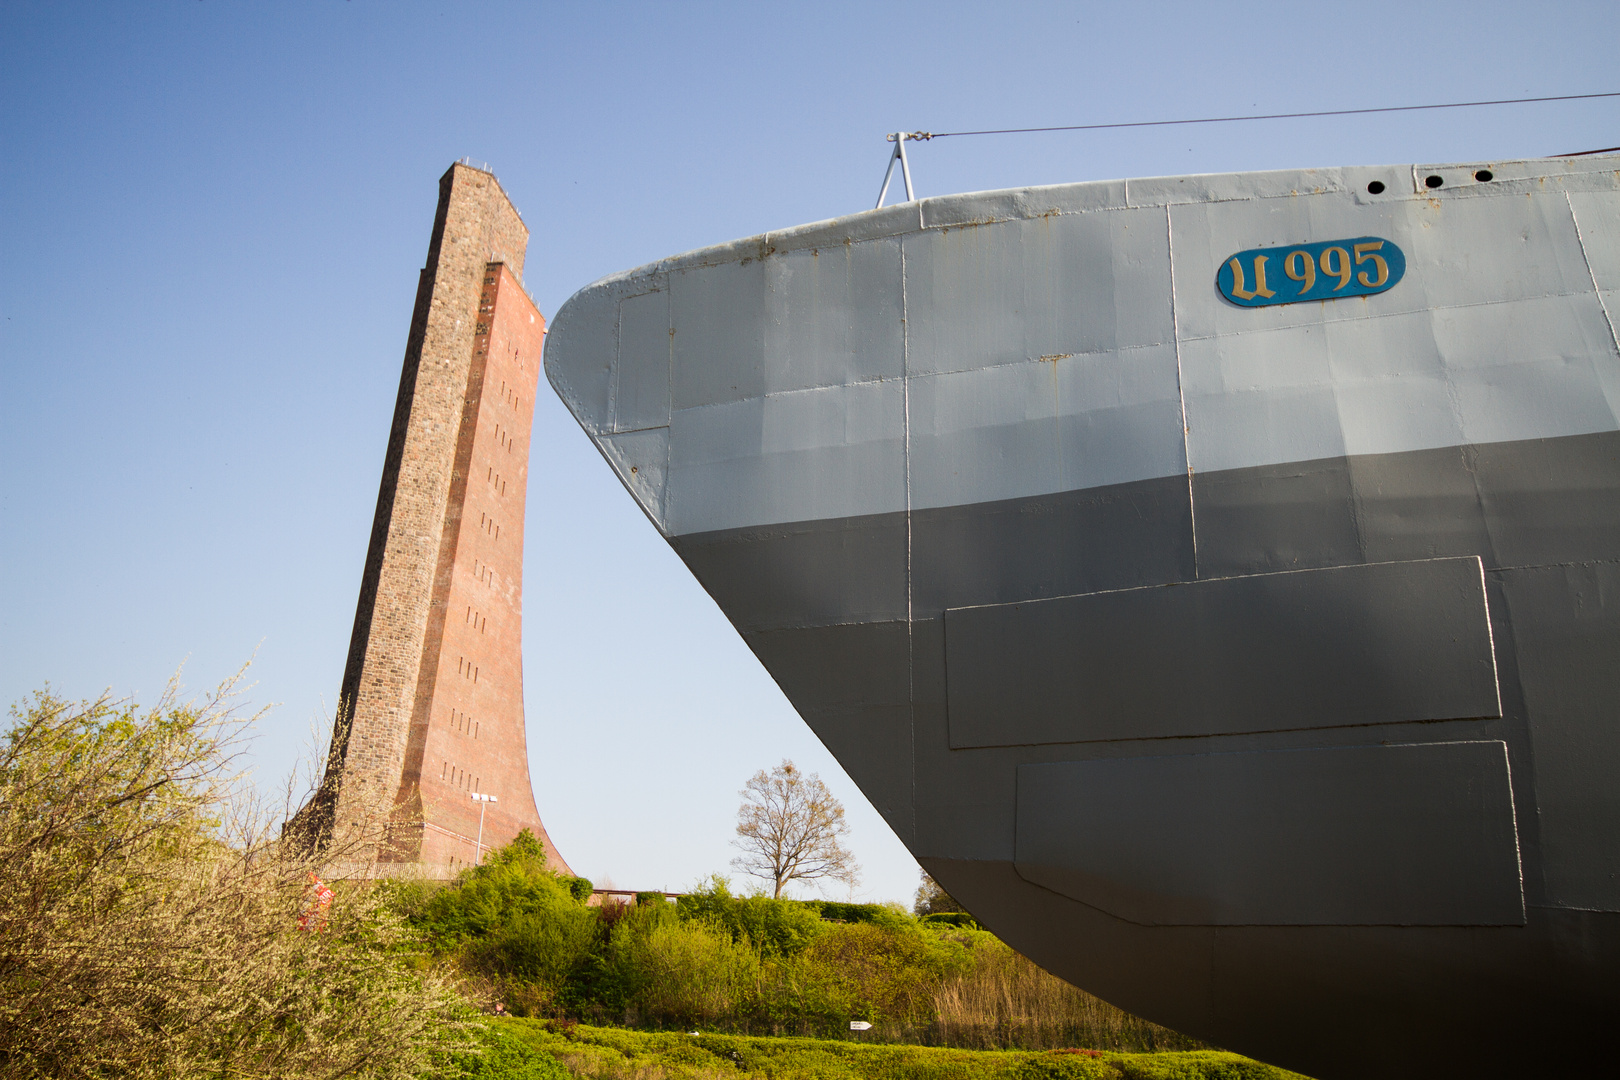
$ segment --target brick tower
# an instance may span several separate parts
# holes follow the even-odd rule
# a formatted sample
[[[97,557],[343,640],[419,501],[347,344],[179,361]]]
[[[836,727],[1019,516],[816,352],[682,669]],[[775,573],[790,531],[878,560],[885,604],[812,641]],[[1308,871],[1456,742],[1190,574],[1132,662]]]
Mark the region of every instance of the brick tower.
[[[475,860],[481,809],[483,850],[505,843],[525,827],[544,840],[552,868],[569,872],[544,831],[533,796],[526,754],[521,655],[522,543],[529,444],[545,322],[520,282],[529,232],[492,173],[457,162],[444,174],[426,264],[421,275],[322,792],[300,815],[299,826],[322,838],[367,806],[391,804],[394,817],[384,858],[454,870]],[[474,801],[472,794],[495,796],[496,802]]]

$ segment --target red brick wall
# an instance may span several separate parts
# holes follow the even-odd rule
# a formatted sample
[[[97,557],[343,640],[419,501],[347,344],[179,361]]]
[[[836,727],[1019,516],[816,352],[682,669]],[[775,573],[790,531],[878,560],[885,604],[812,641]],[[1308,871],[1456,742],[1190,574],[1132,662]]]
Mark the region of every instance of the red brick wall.
[[[521,674],[521,551],[528,446],[544,323],[520,285],[528,231],[492,174],[457,163],[440,180],[440,200],[413,316],[325,781],[298,823],[316,837],[343,830],[372,806],[393,803],[398,821],[388,857],[446,866],[473,858],[479,806],[467,797],[474,790],[497,795],[484,820],[485,847],[504,842],[525,826],[544,836],[527,773]]]
[[[434,604],[437,626],[431,627],[418,692],[418,716],[402,779],[402,791],[419,784],[425,830],[420,855],[422,862],[462,864],[474,860],[482,810],[484,847],[503,844],[527,826],[545,841],[552,862],[566,872],[540,821],[531,788],[526,752],[521,655],[522,550],[528,447],[546,323],[505,265],[490,263],[485,276],[475,336],[473,369],[459,440],[451,513],[448,517]],[[467,797],[474,792],[495,795],[498,802],[482,805]]]

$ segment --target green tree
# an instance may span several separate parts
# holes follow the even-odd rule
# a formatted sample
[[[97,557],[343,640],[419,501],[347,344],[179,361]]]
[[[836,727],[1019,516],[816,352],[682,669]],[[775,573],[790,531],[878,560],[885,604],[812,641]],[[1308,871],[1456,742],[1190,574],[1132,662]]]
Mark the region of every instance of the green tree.
[[[915,895],[913,910],[918,916],[965,912],[964,908],[948,893],[925,870],[921,872],[921,880]]]

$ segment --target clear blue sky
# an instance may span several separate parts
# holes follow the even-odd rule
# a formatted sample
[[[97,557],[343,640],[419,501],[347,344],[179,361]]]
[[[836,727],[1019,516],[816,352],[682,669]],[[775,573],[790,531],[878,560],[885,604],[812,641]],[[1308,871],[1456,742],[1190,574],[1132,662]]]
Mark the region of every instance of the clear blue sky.
[[[948,130],[1325,109],[1619,90],[1620,3],[1604,3],[748,4],[246,2],[155,2],[0,4],[0,699],[11,703],[48,680],[65,694],[133,693],[149,700],[184,658],[188,686],[208,688],[256,651],[254,701],[279,703],[263,724],[255,758],[266,784],[287,769],[313,726],[324,727],[340,680],[417,277],[425,253],[440,172],[463,154],[491,164],[533,230],[525,281],[547,315],[594,278],[683,250],[871,207],[894,128]],[[848,805],[868,899],[909,899],[917,868],[623,491],[549,390],[542,385],[530,469],[525,656],[531,765],[543,818],[578,871],[626,887],[677,889],[728,865],[738,788],[754,770],[787,756],[823,776]],[[943,140],[913,149],[919,194],[1158,174],[1535,156],[1620,144],[1620,99],[1607,101],[1241,125]]]

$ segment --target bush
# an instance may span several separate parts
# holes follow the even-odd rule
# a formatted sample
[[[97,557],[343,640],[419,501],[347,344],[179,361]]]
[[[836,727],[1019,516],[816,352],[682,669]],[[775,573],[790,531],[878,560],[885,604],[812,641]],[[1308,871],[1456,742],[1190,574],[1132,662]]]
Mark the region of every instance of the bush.
[[[681,920],[668,905],[638,908],[614,925],[609,964],[615,969],[627,1003],[643,1022],[680,1025],[711,1024],[745,1010],[759,990],[760,960],[752,949],[735,941],[725,927],[703,920]]]
[[[701,887],[678,899],[678,912],[683,919],[706,921],[725,928],[736,942],[750,944],[763,958],[772,959],[797,955],[827,928],[814,904],[757,895],[734,897],[724,876],[715,875]]]
[[[965,912],[936,912],[922,916],[922,921],[927,925],[942,927],[953,927],[976,930],[981,929],[979,923],[969,914]]]
[[[892,1036],[924,1026],[933,1020],[933,997],[946,980],[971,969],[971,958],[959,943],[927,935],[916,928],[855,923],[829,926],[806,950],[773,966],[763,1010],[773,1029],[830,1035],[846,1030],[849,1020],[883,1021]]]
[[[492,1024],[478,1031],[479,1046],[477,1052],[454,1055],[440,1073],[447,1080],[564,1080],[571,1080],[571,1073],[552,1055],[534,1048],[515,1037],[505,1025]]]
[[[609,899],[594,909],[581,903],[574,882],[546,871],[541,845],[525,834],[440,891],[400,887],[414,922],[468,971],[486,978],[517,1016],[567,1017],[655,1027],[699,1025],[740,1032],[849,1038],[848,1022],[862,1019],[875,1025],[863,1038],[972,1048],[1033,1049],[1082,1046],[1122,1050],[1198,1049],[1203,1044],[1123,1012],[1053,977],[981,929],[963,912],[916,917],[895,906],[734,896],[726,879],[716,875],[672,906],[659,894],[639,894],[635,905]]]
[[[232,682],[201,704],[180,701],[173,684],[152,710],[105,699],[74,704],[44,690],[13,710],[0,761],[0,1077],[231,1077],[417,1076],[436,1056],[469,1045],[464,1009],[447,978],[420,965],[415,938],[390,906],[387,892],[361,881],[337,882],[329,907],[311,907],[314,867],[298,848],[278,842],[274,819],[257,814],[235,783],[230,769],[243,725],[231,711]]]
[[[544,845],[526,829],[507,845],[491,852],[486,861],[463,872],[452,885],[436,892],[413,909],[412,920],[441,953],[455,952],[469,970],[490,979],[527,1014],[547,1011],[590,955],[598,939],[597,917],[576,898],[573,879],[563,879],[546,868]]]
[[[742,1032],[848,1037],[849,1020],[867,1020],[875,1026],[865,1038],[980,1048],[1041,1048],[1079,1045],[1124,1050],[1195,1049],[1202,1044],[1131,1016],[1051,976],[957,912],[917,918],[894,906],[777,899],[762,895],[735,896],[724,877],[715,876],[677,902],[605,903],[593,913],[596,930],[589,955],[575,961],[567,985],[529,993],[510,982],[503,991],[521,1014],[549,1013],[656,1027],[701,1025]],[[566,963],[542,975],[513,963],[499,970],[526,978],[557,979]],[[511,955],[506,924],[493,918],[487,933]],[[555,954],[579,958],[583,934],[569,944],[547,944]]]
[[[821,919],[843,923],[868,923],[898,929],[913,925],[914,919],[897,905],[883,904],[857,904],[817,900],[802,902],[805,906],[815,910]]]

